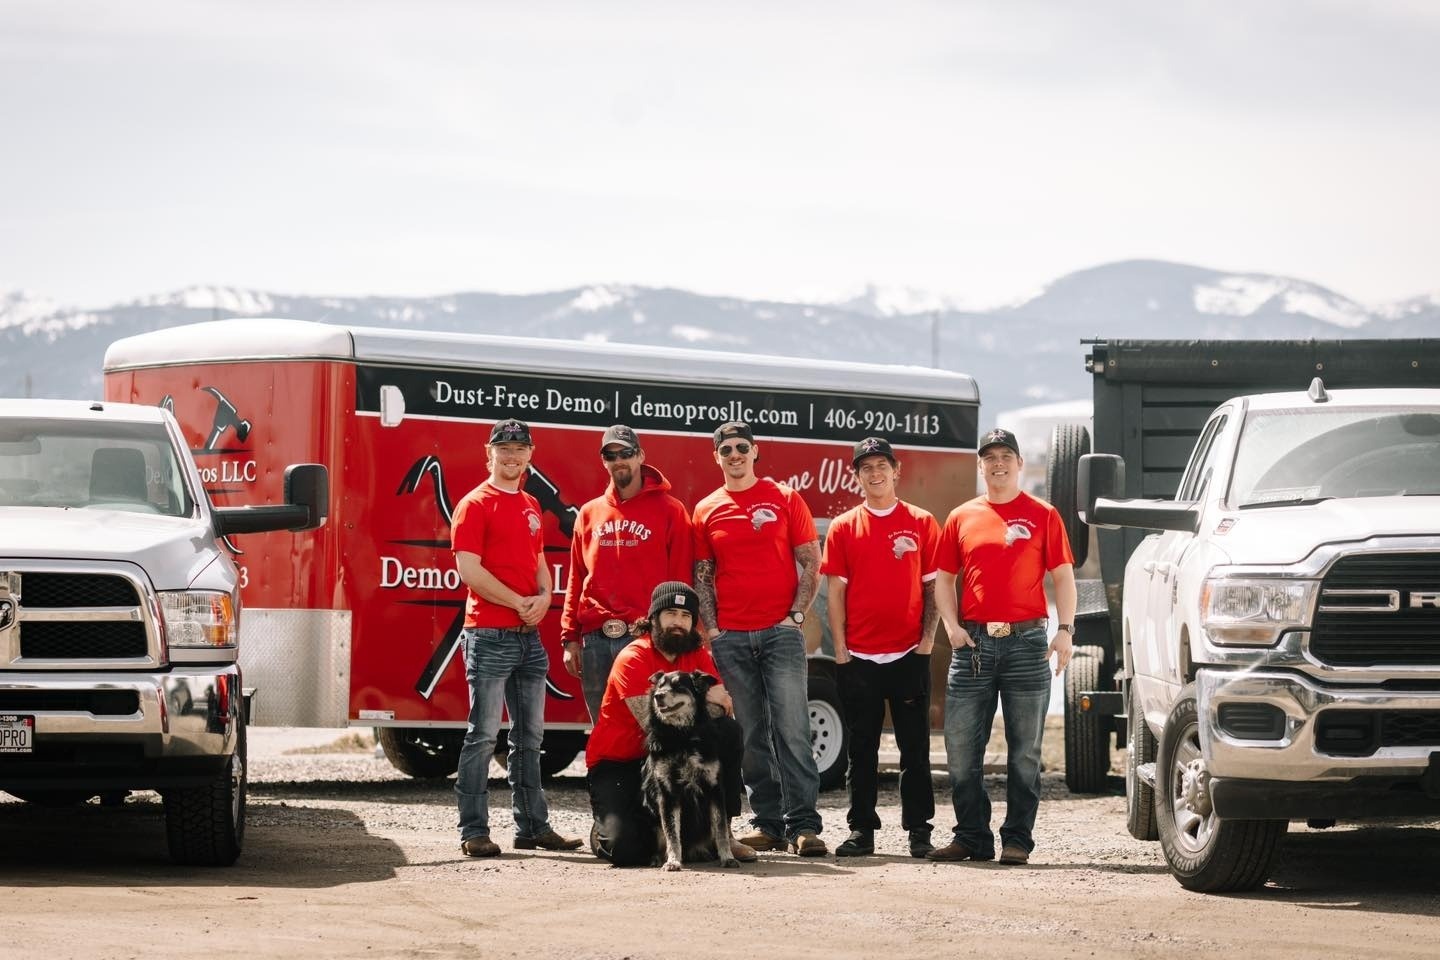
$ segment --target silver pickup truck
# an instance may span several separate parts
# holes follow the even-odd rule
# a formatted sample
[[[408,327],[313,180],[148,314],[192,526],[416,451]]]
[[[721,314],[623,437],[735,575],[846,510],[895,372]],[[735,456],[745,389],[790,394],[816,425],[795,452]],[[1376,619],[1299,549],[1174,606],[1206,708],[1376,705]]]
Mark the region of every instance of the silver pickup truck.
[[[1205,422],[1173,499],[1124,499],[1124,460],[1112,454],[1081,457],[1078,501],[1089,524],[1153,530],[1126,562],[1122,611],[1124,693],[1129,721],[1126,784],[1129,831],[1139,839],[1159,839],[1172,874],[1187,888],[1214,891],[1252,888],[1264,882],[1290,819],[1328,826],[1338,819],[1440,814],[1440,389],[1327,390],[1318,378],[1307,392],[1241,396],[1222,403]]]
[[[284,505],[213,509],[175,419],[163,408],[116,403],[0,399],[0,788],[24,800],[59,805],[148,788],[162,793],[170,854],[180,864],[229,865],[241,852],[245,821],[247,705],[237,662],[240,602],[236,568],[220,541],[224,536],[271,530],[302,530],[320,526],[329,510],[326,468],[308,463],[287,468]]]

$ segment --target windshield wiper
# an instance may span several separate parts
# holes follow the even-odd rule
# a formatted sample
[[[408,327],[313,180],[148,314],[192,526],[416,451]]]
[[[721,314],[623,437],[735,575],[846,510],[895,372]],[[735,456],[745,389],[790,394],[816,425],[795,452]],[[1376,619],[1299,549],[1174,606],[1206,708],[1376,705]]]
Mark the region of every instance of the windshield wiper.
[[[1238,509],[1242,510],[1278,506],[1298,506],[1311,505],[1334,499],[1334,496],[1318,496],[1316,497],[1301,497],[1247,502],[1239,505]]]

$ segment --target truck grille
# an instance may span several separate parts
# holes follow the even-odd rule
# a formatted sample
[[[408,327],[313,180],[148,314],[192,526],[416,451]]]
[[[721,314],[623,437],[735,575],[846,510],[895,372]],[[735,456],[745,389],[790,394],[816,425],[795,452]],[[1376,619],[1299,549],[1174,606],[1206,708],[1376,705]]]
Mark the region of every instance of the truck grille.
[[[1440,666],[1440,607],[1430,601],[1440,590],[1440,553],[1417,553],[1356,555],[1340,559],[1322,581],[1320,603],[1310,637],[1310,652],[1323,663],[1338,666],[1378,666],[1383,665]]]
[[[137,606],[141,601],[132,583],[123,577],[96,573],[31,572],[24,575],[23,601],[26,608],[69,608]]]
[[[1382,747],[1440,747],[1440,711],[1411,710],[1330,710],[1320,713],[1316,725],[1316,749],[1323,753],[1345,756],[1369,756]]]
[[[98,621],[39,621],[22,624],[19,647],[23,658],[51,660],[78,659],[90,660],[145,657],[147,653],[147,640],[145,624],[138,622]]]

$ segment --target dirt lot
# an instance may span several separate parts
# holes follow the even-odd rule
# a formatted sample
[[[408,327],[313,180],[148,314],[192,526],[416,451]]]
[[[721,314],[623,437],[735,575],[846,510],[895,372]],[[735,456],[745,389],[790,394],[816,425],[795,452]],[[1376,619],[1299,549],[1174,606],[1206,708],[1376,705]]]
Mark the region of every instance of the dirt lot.
[[[458,854],[449,786],[404,780],[353,736],[309,753],[286,752],[316,741],[278,731],[256,731],[252,741],[252,792],[246,853],[233,869],[175,869],[166,862],[158,797],[138,793],[117,809],[92,804],[64,811],[0,803],[0,866],[5,873],[3,958],[207,956],[404,957],[899,957],[970,955],[993,957],[1184,957],[1231,952],[1249,957],[1434,957],[1440,930],[1440,824],[1318,831],[1294,827],[1272,882],[1255,894],[1221,897],[1188,894],[1167,875],[1157,846],[1133,841],[1125,833],[1122,797],[1071,797],[1059,772],[1047,773],[1034,859],[1030,867],[931,864],[904,856],[894,778],[884,785],[880,857],[841,861],[768,854],[735,872],[703,865],[678,874],[610,868],[586,853],[515,852],[510,849],[505,784],[497,779],[499,816],[493,819],[504,856],[475,862]],[[588,804],[578,766],[549,790],[556,827],[575,836],[588,832]],[[844,837],[844,791],[821,798],[828,841]],[[948,795],[937,777],[940,834],[949,827]],[[990,793],[1003,813],[1003,778],[994,777]]]

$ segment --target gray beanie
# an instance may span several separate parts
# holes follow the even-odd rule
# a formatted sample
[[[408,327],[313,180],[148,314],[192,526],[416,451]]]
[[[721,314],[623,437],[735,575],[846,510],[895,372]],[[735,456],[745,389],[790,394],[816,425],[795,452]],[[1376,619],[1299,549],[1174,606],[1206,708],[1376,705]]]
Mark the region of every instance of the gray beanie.
[[[689,585],[679,581],[668,581],[660,584],[653,590],[648,618],[653,622],[662,610],[674,608],[688,611],[697,622],[699,618],[699,597]]]

